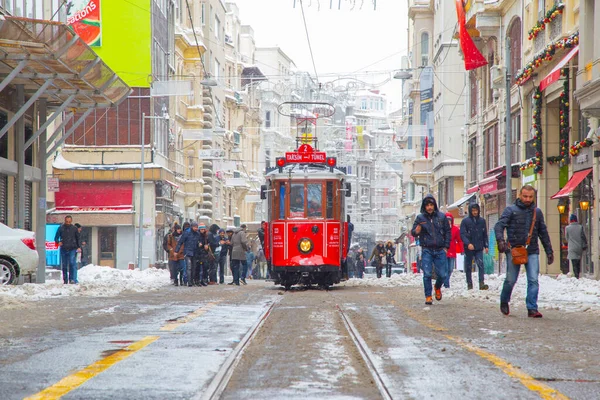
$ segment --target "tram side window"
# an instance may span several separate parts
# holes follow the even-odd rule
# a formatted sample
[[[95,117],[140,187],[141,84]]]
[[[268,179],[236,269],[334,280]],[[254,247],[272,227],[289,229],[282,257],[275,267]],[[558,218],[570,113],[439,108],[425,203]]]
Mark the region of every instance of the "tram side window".
[[[322,204],[322,186],[319,182],[318,184],[307,184],[308,194],[308,217],[323,217]]]
[[[281,182],[279,188],[279,219],[284,219],[285,217],[285,207],[286,191],[286,187],[285,182]]]
[[[304,184],[291,184],[290,205],[290,211],[289,216],[293,218],[303,218],[304,216],[305,205],[304,198]]]
[[[333,202],[334,195],[333,186],[333,182],[330,181],[326,183],[326,218],[328,219],[332,219],[333,217],[333,208],[334,200]]]

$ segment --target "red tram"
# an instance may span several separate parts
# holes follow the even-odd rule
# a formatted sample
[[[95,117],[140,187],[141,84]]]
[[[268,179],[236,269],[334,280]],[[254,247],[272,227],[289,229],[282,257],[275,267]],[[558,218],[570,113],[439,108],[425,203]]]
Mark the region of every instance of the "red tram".
[[[268,200],[268,228],[265,235],[265,253],[271,264],[273,278],[276,284],[281,284],[288,289],[294,284],[308,285],[315,284],[324,287],[339,283],[342,277],[342,264],[347,254],[348,236],[345,207],[345,198],[351,195],[350,184],[345,181],[346,169],[336,165],[336,159],[314,149],[309,144],[303,144],[294,152],[288,152],[284,158],[277,158],[275,167],[268,169],[266,175],[266,182],[261,191],[261,197]]]

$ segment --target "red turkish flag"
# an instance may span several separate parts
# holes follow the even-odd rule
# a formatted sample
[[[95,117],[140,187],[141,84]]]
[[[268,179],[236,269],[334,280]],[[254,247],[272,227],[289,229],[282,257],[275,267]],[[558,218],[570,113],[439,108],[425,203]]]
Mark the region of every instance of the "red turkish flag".
[[[480,53],[475,44],[470,36],[466,27],[466,20],[464,6],[462,0],[456,0],[456,6],[459,25],[459,40],[464,58],[465,68],[467,71],[475,69],[488,64],[488,63],[484,56]]]

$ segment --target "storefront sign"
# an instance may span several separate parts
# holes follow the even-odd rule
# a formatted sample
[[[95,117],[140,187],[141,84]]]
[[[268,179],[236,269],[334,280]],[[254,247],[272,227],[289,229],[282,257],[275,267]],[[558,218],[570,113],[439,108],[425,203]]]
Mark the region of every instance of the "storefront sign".
[[[522,181],[523,185],[530,184],[531,184],[537,181],[537,175],[539,175],[535,173],[533,168],[528,168],[523,171],[522,177]]]
[[[71,0],[66,4],[67,22],[84,42],[90,46],[101,46],[101,13],[100,8],[101,0]]]
[[[50,192],[58,192],[60,191],[59,184],[59,178],[55,177],[48,177],[47,180],[47,191]]]
[[[326,152],[299,153],[301,152],[289,152],[285,154],[286,158],[286,163],[326,163]]]
[[[131,212],[133,208],[133,186],[132,182],[73,182],[63,181],[61,184],[62,190],[56,193],[55,197],[56,203],[56,211],[61,212]]]
[[[497,190],[498,188],[498,180],[496,179],[492,181],[484,184],[480,184],[479,187],[480,194],[484,194],[492,192]]]

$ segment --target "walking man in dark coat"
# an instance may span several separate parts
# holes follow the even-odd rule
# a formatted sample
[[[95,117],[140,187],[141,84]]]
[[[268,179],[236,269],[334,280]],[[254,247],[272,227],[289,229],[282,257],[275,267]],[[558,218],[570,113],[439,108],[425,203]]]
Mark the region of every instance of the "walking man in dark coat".
[[[487,290],[489,286],[484,283],[484,274],[483,251],[487,254],[489,245],[488,240],[487,226],[485,219],[480,216],[480,208],[478,204],[470,204],[468,208],[469,216],[461,221],[460,232],[460,237],[463,243],[465,254],[464,268],[468,290],[473,289],[472,276],[472,270],[471,265],[474,260],[478,269],[479,279],[479,290]]]
[[[190,287],[195,285],[199,286],[199,272],[198,270],[199,266],[197,262],[197,255],[196,255],[199,244],[201,238],[198,229],[198,223],[193,222],[190,229],[186,230],[179,239],[174,253],[178,253],[183,245],[188,280],[187,285]]]
[[[571,261],[573,274],[578,280],[580,276],[581,266],[581,258],[583,253],[587,248],[587,241],[583,227],[578,222],[577,215],[573,214],[570,217],[570,224],[565,229],[565,234],[568,246],[568,251],[567,258]]]
[[[421,213],[415,219],[411,232],[414,237],[419,239],[422,250],[422,262],[424,289],[426,299],[425,304],[432,305],[432,274],[434,266],[437,275],[435,286],[435,297],[439,302],[442,298],[442,293],[441,288],[445,280],[447,269],[447,252],[450,246],[451,238],[451,228],[446,218],[445,214],[439,211],[435,198],[430,193],[422,200]]]
[[[542,211],[535,205],[535,189],[530,185],[525,185],[519,190],[519,195],[514,204],[507,207],[503,212],[495,227],[496,238],[499,252],[506,252],[507,264],[507,271],[501,294],[500,310],[505,315],[509,315],[509,304],[513,288],[518,278],[520,266],[513,264],[510,248],[517,246],[526,246],[535,213],[535,221],[527,250],[528,259],[525,265],[527,277],[527,287],[526,304],[528,311],[528,317],[537,318],[542,318],[542,314],[538,310],[537,304],[539,288],[538,278],[539,272],[539,248],[538,239],[541,241],[547,256],[548,264],[552,264],[554,260],[554,254]],[[506,229],[506,241],[504,234]]]
[[[54,240],[60,248],[60,256],[63,275],[63,280],[64,284],[78,284],[77,273],[77,264],[76,260],[78,251],[81,251],[80,236],[78,229],[75,225],[72,224],[72,217],[69,215],[65,217],[64,222],[59,228],[56,233]]]

